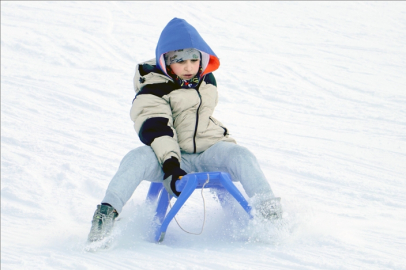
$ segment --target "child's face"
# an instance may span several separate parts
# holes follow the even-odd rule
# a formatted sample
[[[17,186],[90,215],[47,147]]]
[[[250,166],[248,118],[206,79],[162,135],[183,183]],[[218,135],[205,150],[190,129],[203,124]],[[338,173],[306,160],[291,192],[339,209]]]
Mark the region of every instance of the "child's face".
[[[198,72],[200,64],[200,59],[191,59],[180,62],[171,64],[170,66],[173,72],[177,75],[182,79],[184,80],[188,80],[194,77]]]

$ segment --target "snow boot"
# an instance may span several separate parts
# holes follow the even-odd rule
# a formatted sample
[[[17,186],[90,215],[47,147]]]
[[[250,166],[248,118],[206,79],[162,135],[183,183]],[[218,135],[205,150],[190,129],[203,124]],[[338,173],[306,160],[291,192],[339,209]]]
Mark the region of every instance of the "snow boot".
[[[92,226],[88,238],[88,242],[100,241],[110,234],[114,224],[115,219],[118,215],[117,211],[109,205],[97,205],[97,208],[94,214],[92,222]]]
[[[255,207],[257,212],[265,219],[271,221],[279,219],[283,218],[282,217],[282,209],[280,201],[281,199],[280,197],[276,197],[268,200],[265,200],[260,203]]]

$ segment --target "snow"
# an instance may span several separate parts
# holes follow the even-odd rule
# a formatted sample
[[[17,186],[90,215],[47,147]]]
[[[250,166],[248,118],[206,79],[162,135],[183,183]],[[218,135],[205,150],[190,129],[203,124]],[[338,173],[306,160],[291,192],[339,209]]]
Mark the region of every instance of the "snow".
[[[120,2],[1,1],[1,269],[406,269],[406,75],[406,3],[401,1],[309,2],[165,2],[124,1]],[[281,227],[247,220],[242,211],[237,218],[224,212],[208,191],[204,191],[207,214],[203,233],[199,236],[186,234],[172,221],[162,244],[156,244],[151,240],[153,207],[144,204],[149,182],[143,181],[125,207],[115,228],[116,239],[109,250],[91,253],[84,250],[92,216],[123,156],[132,149],[142,145],[133,129],[129,112],[134,93],[132,80],[136,63],[154,58],[156,43],[163,28],[174,17],[184,18],[195,27],[220,58],[221,66],[215,73],[219,91],[219,104],[214,116],[227,125],[233,137],[256,155],[276,195],[281,197],[285,213],[285,224]],[[197,191],[180,212],[177,219],[185,229],[199,233],[203,220],[203,202]]]

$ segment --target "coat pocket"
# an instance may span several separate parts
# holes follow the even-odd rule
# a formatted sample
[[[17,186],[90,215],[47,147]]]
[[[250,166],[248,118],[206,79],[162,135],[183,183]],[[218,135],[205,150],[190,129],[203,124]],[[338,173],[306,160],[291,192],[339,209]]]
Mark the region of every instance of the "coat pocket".
[[[223,136],[229,135],[228,130],[227,128],[223,126],[221,122],[215,119],[214,117],[210,116],[209,119],[216,125],[222,128],[224,131],[223,135],[225,135]]]

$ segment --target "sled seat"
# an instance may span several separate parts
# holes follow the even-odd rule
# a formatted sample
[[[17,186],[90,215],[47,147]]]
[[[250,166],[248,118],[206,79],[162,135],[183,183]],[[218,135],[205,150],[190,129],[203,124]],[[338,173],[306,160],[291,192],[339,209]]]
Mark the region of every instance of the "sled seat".
[[[172,207],[167,214],[167,209],[171,198],[162,183],[151,182],[147,197],[147,201],[154,203],[158,200],[155,217],[158,223],[155,235],[155,242],[162,242],[165,236],[168,225],[193,192],[197,189],[206,188],[214,189],[223,208],[226,207],[228,200],[225,198],[231,196],[236,199],[251,218],[253,218],[251,211],[251,207],[241,193],[233,183],[229,174],[224,172],[201,172],[199,173],[191,173],[186,175],[180,180],[176,182],[176,191],[182,192]]]

